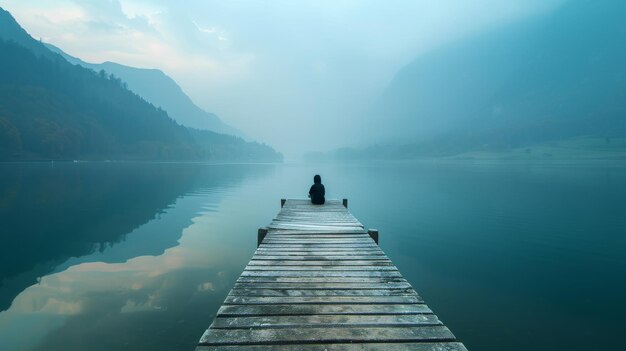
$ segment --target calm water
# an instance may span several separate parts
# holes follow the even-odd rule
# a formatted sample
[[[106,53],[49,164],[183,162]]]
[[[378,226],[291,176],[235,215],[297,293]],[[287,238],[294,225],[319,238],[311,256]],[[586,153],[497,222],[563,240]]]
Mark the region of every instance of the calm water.
[[[471,350],[611,350],[623,348],[621,335],[626,328],[626,166],[605,164],[491,164],[418,162],[336,166],[276,165],[124,164],[110,163],[0,164],[0,350],[192,350],[256,247],[256,228],[268,223],[278,210],[280,197],[304,198],[313,174],[321,173],[330,198],[349,198],[350,209],[366,226],[380,229],[381,246],[434,311]]]

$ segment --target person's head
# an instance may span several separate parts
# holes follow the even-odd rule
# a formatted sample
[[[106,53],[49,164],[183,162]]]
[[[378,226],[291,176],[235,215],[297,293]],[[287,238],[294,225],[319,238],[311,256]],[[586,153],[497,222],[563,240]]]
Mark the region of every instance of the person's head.
[[[319,175],[315,175],[314,178],[314,183],[316,184],[320,184],[321,182],[321,176]]]

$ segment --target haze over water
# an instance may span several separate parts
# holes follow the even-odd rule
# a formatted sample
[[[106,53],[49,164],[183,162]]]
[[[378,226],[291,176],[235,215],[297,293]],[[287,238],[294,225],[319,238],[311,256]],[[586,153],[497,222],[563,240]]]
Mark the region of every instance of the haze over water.
[[[321,173],[330,198],[349,198],[349,209],[367,227],[380,229],[380,246],[429,305],[467,347],[476,350],[567,350],[620,349],[620,332],[624,330],[626,258],[626,167],[609,163],[549,163],[422,162],[328,164],[315,167],[301,164],[253,165],[151,163],[41,163],[0,165],[0,221],[3,225],[0,273],[0,350],[152,350],[193,349],[256,247],[256,229],[270,222],[279,209],[279,197],[304,198],[313,174]]]
[[[0,351],[45,350],[193,350],[255,250],[258,228],[269,223],[279,210],[280,198],[305,198],[314,174],[321,174],[329,198],[349,198],[349,209],[366,227],[380,230],[380,246],[433,311],[469,350],[622,350],[626,321],[626,81],[626,1],[562,0],[382,0],[216,1],[194,0],[0,0]],[[390,301],[385,295],[379,301],[368,298],[327,300],[323,303]],[[333,338],[342,335],[331,322],[323,332]],[[290,326],[276,334],[310,334]],[[257,331],[265,337],[277,326],[262,325]],[[365,334],[351,323],[345,335]]]

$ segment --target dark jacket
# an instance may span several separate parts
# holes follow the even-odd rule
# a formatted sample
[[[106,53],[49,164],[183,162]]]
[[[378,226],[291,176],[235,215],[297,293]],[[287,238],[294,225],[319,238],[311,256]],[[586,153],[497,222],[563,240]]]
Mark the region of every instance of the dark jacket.
[[[311,186],[309,193],[311,200],[312,204],[324,204],[325,202],[325,188],[323,184],[319,183],[316,183]]]

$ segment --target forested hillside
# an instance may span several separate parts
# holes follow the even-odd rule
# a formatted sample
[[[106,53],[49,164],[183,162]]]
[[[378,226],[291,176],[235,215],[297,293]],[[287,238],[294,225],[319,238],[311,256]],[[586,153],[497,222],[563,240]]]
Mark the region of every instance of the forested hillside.
[[[97,72],[70,64],[60,56],[47,50],[43,45],[22,33],[6,23],[14,20],[4,11],[0,15],[3,31],[0,35],[15,33],[22,36],[19,44],[12,40],[0,40],[0,160],[69,159],[214,160],[235,160],[278,161],[282,156],[268,146],[256,143],[249,143],[239,138],[208,132],[197,133],[177,124],[163,110],[152,105],[128,89],[122,80],[103,71]]]
[[[71,63],[80,65],[98,72],[102,70],[118,77],[128,84],[128,88],[154,105],[167,111],[168,115],[183,126],[237,136],[243,136],[242,132],[224,123],[217,115],[205,111],[196,105],[173,79],[158,69],[144,69],[127,66],[112,62],[106,62],[99,64],[94,64],[85,62],[64,52],[59,48],[50,44],[45,44],[47,48],[59,54]]]

